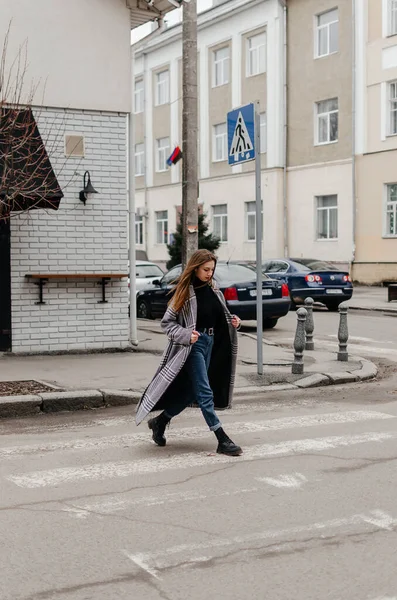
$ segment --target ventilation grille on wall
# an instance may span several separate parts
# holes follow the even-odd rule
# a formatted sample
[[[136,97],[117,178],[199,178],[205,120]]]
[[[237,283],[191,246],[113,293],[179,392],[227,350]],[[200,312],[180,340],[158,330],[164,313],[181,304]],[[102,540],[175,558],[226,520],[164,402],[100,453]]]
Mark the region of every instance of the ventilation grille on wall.
[[[73,135],[65,134],[65,156],[84,157],[84,136],[80,135]]]

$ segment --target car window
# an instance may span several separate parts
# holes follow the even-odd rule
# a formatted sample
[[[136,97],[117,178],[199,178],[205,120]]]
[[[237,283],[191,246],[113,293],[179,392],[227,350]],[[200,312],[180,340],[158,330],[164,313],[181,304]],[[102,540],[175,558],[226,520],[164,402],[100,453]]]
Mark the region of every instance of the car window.
[[[271,261],[268,265],[267,269],[266,270],[267,273],[284,273],[288,270],[289,266],[288,264],[283,261]]]
[[[163,275],[163,273],[161,269],[156,265],[137,265],[136,268],[136,277],[140,278],[144,278],[157,277],[161,279]]]
[[[235,282],[236,283],[250,281],[254,280],[256,276],[252,269],[242,265],[232,264],[218,264],[216,268],[215,275],[215,279],[221,282],[222,280]],[[266,274],[262,274],[263,281],[264,280],[269,278]]]
[[[168,285],[174,283],[176,279],[181,275],[182,270],[181,266],[177,266],[172,269],[167,273],[164,276],[161,281],[162,284],[164,284]]]
[[[319,260],[311,259],[294,259],[294,262],[298,265],[305,268],[301,270],[329,271],[340,270],[332,264],[328,262]]]

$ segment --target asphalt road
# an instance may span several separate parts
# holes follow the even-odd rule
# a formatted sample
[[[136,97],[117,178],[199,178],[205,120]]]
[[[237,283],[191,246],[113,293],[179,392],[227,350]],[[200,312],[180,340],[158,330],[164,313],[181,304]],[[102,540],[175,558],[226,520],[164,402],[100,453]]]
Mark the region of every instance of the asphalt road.
[[[168,446],[159,449],[151,442],[145,424],[136,429],[130,408],[80,413],[49,415],[34,419],[0,422],[0,600],[252,600],[397,600],[397,510],[395,477],[397,460],[397,379],[384,381],[266,396],[266,402],[244,402],[222,416],[226,431],[245,449],[242,458],[216,456],[214,435],[207,432],[200,414],[191,408],[167,430]]]

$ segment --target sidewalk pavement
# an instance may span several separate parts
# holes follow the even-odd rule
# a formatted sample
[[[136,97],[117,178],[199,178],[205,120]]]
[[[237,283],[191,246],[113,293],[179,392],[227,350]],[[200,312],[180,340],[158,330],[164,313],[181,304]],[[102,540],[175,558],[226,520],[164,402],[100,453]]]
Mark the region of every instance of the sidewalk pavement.
[[[368,310],[379,311],[389,313],[397,313],[397,301],[387,302],[388,292],[387,287],[375,286],[365,286],[355,285],[352,298],[347,303],[351,310]]]
[[[139,347],[133,351],[108,353],[26,356],[0,356],[0,382],[25,381],[33,380],[49,387],[49,391],[44,386],[32,394],[17,395],[0,397],[0,417],[13,417],[44,412],[136,404],[156,371],[167,340],[161,329],[158,321],[139,321],[138,331]],[[319,350],[304,353],[304,375],[292,375],[293,350],[280,347],[272,343],[264,342],[263,348],[264,376],[257,375],[256,356],[256,338],[254,334],[239,332],[239,350],[235,389],[235,399],[264,398],[265,393],[289,390],[293,393],[300,388],[304,388],[361,381],[375,377],[378,369],[371,361],[355,356],[349,356],[348,362],[338,362],[335,357],[338,347],[335,341],[335,352]]]

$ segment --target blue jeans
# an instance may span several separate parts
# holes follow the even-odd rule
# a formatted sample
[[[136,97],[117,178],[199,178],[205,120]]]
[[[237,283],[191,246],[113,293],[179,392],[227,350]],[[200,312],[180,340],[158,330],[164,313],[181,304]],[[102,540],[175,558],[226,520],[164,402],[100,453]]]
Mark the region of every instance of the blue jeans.
[[[215,431],[222,426],[215,412],[214,406],[213,393],[209,383],[208,373],[213,345],[214,337],[204,333],[201,333],[197,341],[192,347],[191,351],[184,368],[186,369],[190,379],[195,399],[201,410],[205,420],[211,431]],[[178,399],[169,407],[164,411],[166,416],[173,418],[182,412],[191,402],[191,398],[182,397]]]

